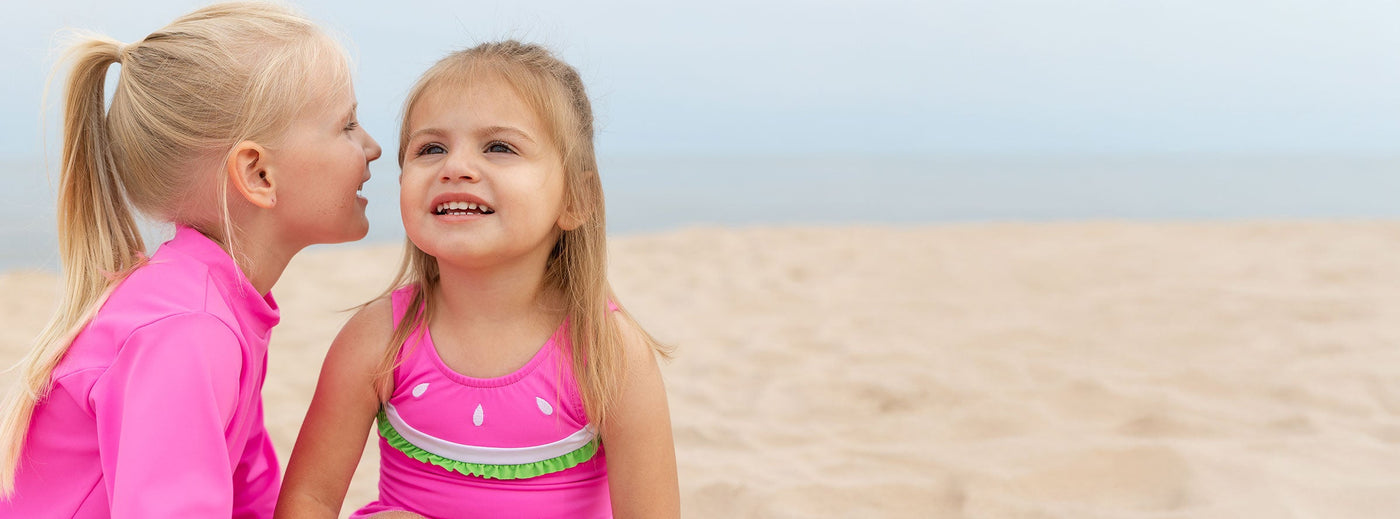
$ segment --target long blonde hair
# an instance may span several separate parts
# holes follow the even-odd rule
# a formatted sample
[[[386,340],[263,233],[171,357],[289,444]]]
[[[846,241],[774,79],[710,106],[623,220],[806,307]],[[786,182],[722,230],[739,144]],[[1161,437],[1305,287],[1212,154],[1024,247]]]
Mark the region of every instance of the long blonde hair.
[[[226,179],[212,171],[195,171],[211,157],[226,158],[236,144],[247,139],[272,146],[284,134],[296,114],[321,93],[305,89],[312,76],[330,69],[330,85],[349,83],[349,67],[341,46],[303,17],[281,6],[258,3],[231,3],[208,6],[184,16],[139,41],[127,45],[100,35],[84,34],[68,48],[61,63],[70,63],[64,98],[62,158],[57,208],[63,286],[57,311],[19,365],[19,382],[0,409],[0,495],[9,496],[14,492],[15,476],[35,406],[50,391],[52,371],[119,281],[145,261],[145,246],[134,217],[138,211],[157,219],[210,227],[203,231],[220,237],[226,249],[232,249],[233,223],[229,217]],[[194,205],[215,202],[197,194],[213,182],[219,215],[192,222]],[[104,80],[111,65],[120,63],[120,72],[110,108],[104,113]]]
[[[468,83],[480,74],[492,74],[504,80],[539,115],[561,153],[565,178],[565,207],[583,218],[578,228],[562,231],[548,259],[544,283],[564,294],[573,369],[590,422],[603,424],[624,373],[621,330],[611,317],[607,302],[617,300],[607,279],[604,201],[594,148],[594,132],[591,105],[578,72],[540,46],[511,40],[484,44],[448,55],[428,70],[411,89],[403,111],[398,158],[402,168],[409,136],[409,119],[416,105],[431,88]],[[425,325],[440,281],[437,260],[406,239],[402,265],[383,297],[404,286],[417,285],[407,311],[397,324],[374,381],[381,398],[387,398],[400,351],[414,329]],[[640,334],[655,353],[669,357],[669,351],[643,330]],[[641,329],[624,309],[619,312],[637,331]]]

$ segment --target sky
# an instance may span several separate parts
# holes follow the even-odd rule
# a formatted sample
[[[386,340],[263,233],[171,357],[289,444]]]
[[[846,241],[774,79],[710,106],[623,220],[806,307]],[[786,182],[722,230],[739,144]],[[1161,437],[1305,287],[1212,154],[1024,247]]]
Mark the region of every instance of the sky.
[[[596,107],[599,156],[850,156],[1220,154],[1400,156],[1400,2],[1389,0],[1327,1],[1270,0],[1072,1],[994,0],[896,2],[760,1],[714,0],[681,4],[636,1],[550,2],[421,1],[373,2],[306,0],[291,4],[347,40],[356,63],[361,122],[388,150],[396,147],[397,117],[406,91],[421,72],[446,53],[487,40],[514,38],[544,43],[581,71]],[[43,129],[56,136],[56,112],[41,114],[40,103],[57,48],[56,33],[66,27],[94,30],[124,41],[135,41],[203,2],[176,1],[57,0],[7,5],[0,87],[0,159],[43,156]],[[56,139],[50,136],[48,154],[56,153]]]

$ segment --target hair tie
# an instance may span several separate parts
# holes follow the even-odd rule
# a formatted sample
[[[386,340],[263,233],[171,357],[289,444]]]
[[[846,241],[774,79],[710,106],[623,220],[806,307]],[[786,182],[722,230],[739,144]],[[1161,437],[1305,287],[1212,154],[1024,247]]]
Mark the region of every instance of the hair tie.
[[[128,46],[127,44],[123,43],[116,43],[115,61],[118,63],[122,63],[124,55]]]

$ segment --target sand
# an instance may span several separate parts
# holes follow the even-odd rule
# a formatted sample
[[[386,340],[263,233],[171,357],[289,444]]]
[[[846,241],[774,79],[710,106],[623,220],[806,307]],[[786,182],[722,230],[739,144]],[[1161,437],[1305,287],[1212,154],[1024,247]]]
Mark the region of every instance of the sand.
[[[684,513],[687,518],[735,517],[1164,518],[1393,518],[1400,508],[1400,245],[1400,223],[1328,222],[1197,223],[1091,223],[744,229],[701,228],[613,239],[612,274],[619,297],[653,334],[677,347],[676,359],[663,367],[671,404]],[[284,314],[274,336],[266,391],[269,428],[283,457],[290,453],[324,353],[350,308],[382,291],[398,260],[397,246],[355,246],[316,249],[299,255],[275,290]],[[11,272],[0,276],[0,291],[34,295],[2,301],[4,363],[16,359],[52,308],[55,281],[51,273]],[[347,512],[373,498],[377,451],[371,445],[347,499]]]

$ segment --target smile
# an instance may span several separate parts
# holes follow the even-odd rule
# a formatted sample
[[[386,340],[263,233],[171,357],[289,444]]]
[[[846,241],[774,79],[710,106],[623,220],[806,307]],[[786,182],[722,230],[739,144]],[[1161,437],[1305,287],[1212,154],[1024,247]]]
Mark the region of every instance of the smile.
[[[445,202],[437,205],[434,211],[435,215],[468,215],[477,214],[486,215],[493,214],[495,211],[487,205],[470,202],[455,202]]]

